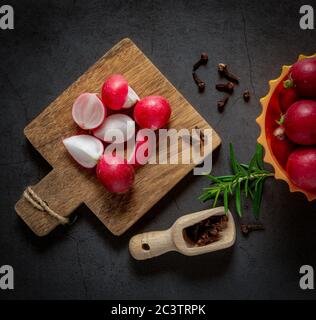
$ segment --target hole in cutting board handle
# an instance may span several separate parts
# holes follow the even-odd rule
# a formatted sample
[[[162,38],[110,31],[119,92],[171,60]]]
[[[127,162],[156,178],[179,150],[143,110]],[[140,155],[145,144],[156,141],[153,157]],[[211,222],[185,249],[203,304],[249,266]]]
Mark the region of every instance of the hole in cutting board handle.
[[[146,251],[149,251],[150,249],[150,245],[149,247],[148,243],[143,243],[142,245],[142,249]]]

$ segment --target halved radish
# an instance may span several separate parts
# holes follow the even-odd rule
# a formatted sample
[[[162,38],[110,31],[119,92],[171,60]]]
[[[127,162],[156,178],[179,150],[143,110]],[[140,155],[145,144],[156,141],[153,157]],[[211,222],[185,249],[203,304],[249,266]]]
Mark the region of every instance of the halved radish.
[[[94,129],[101,125],[105,118],[106,114],[106,110],[102,102],[96,94],[92,93],[83,93],[76,99],[73,105],[72,110],[72,116],[74,121],[78,124],[80,128],[87,130]]]
[[[123,158],[118,155],[104,154],[100,159],[97,165],[96,172],[97,177],[109,192],[116,193],[123,193],[127,191],[132,187],[134,180],[135,175],[133,166],[127,163]]]
[[[111,109],[115,110],[119,110],[123,108],[129,108],[135,104],[139,99],[138,95],[135,92],[128,84],[127,80],[123,76],[119,74],[114,74],[107,78],[102,88],[102,100],[105,105]]]
[[[103,124],[95,130],[93,132],[94,136],[106,142],[113,143],[122,143],[130,139],[134,136],[135,132],[135,123],[133,119],[127,115],[123,114],[113,114],[106,118]]]
[[[81,165],[86,168],[93,168],[97,163],[102,155],[104,151],[104,147],[102,142],[96,138],[92,136],[88,135],[76,135],[63,140],[63,143],[67,150],[74,159]]]
[[[122,108],[125,109],[127,109],[133,106],[136,102],[140,100],[139,96],[136,93],[129,85],[128,87],[128,94],[124,104]]]
[[[164,97],[158,96],[147,96],[139,101],[136,105],[134,111],[134,118],[138,125],[142,128],[146,128],[154,130],[161,128],[167,124],[171,115],[171,108],[169,102]]]

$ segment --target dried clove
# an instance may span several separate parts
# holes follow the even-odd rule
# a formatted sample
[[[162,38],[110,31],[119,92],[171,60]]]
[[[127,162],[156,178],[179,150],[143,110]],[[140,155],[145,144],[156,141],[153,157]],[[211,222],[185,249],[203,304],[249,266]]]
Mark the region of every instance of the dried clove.
[[[193,72],[197,70],[201,65],[206,65],[208,61],[208,57],[207,53],[203,52],[203,54],[202,52],[200,58],[193,66]]]
[[[199,91],[199,92],[203,92],[205,89],[205,82],[200,79],[197,75],[196,72],[192,72],[192,75],[194,80],[198,87]]]
[[[227,65],[223,63],[219,63],[218,66],[218,71],[220,75],[224,77],[230,81],[231,81],[237,84],[239,83],[239,81],[238,77],[233,74],[232,73],[228,71],[228,67]]]
[[[234,88],[234,86],[235,86],[233,82],[230,81],[224,84],[216,84],[216,89],[219,91],[229,93],[231,94],[233,92]]]
[[[241,231],[243,234],[243,235],[247,236],[250,232],[259,230],[263,230],[265,229],[263,225],[261,224],[242,224],[241,227]]]
[[[250,94],[249,90],[245,90],[247,91],[244,91],[243,96],[243,98],[245,102],[249,102],[250,98]]]
[[[217,106],[219,112],[223,112],[226,104],[227,104],[227,103],[229,99],[229,97],[227,96],[225,97],[221,100],[218,101]]]
[[[213,216],[206,219],[198,223],[184,229],[183,231],[183,235],[186,240],[196,246],[204,246],[219,240],[221,237],[221,233],[227,226],[228,218],[225,214],[220,216]]]

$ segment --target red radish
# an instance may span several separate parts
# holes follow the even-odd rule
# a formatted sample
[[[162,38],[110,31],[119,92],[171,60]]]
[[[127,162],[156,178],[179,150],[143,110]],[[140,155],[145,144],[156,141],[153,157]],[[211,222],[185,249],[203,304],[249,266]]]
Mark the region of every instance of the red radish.
[[[111,109],[115,110],[119,110],[123,108],[129,108],[135,104],[139,99],[138,95],[135,92],[128,84],[127,80],[123,76],[118,74],[114,74],[107,78],[102,88],[102,100],[105,105]]]
[[[155,146],[156,141],[155,139],[153,144],[151,140],[148,136],[142,134],[143,133],[141,129],[137,134],[135,144],[133,144],[133,149],[131,150],[130,151],[127,145],[127,163],[131,164],[135,167],[138,167],[144,165],[148,162],[149,158],[151,155]]]
[[[124,159],[118,155],[104,154],[101,158],[97,165],[96,171],[97,177],[109,192],[114,193],[123,193],[127,191],[132,187],[134,180],[134,169],[132,165],[126,163]]]
[[[130,139],[134,136],[135,132],[135,123],[133,119],[127,115],[123,114],[113,114],[106,118],[106,119],[102,125],[93,131],[94,136],[106,142],[122,143]],[[114,136],[115,140],[113,141]]]
[[[304,147],[306,148],[300,148],[294,151],[290,156],[288,160],[286,169],[290,179],[295,185],[304,190],[311,191],[316,191],[316,148],[310,148]]]
[[[164,97],[158,96],[149,96],[140,100],[136,105],[134,111],[134,118],[138,125],[142,128],[146,128],[154,130],[161,128],[167,124],[171,115],[171,108],[169,103]]]
[[[279,103],[282,113],[284,113],[285,115],[286,112],[293,103],[299,100],[299,97],[295,89],[296,88],[291,87],[289,88],[283,87],[280,92],[279,95]]]
[[[297,62],[291,67],[289,76],[290,80],[286,83],[290,86],[293,85],[297,88],[297,90],[300,96],[308,98],[316,98],[316,57],[312,58],[307,58]]]
[[[74,159],[81,165],[86,168],[93,168],[97,163],[104,151],[104,147],[102,142],[96,138],[92,136],[88,135],[76,135],[63,140],[63,143],[67,150]]]
[[[105,118],[106,114],[106,110],[102,102],[96,94],[90,93],[83,93],[76,99],[73,105],[72,110],[72,116],[74,121],[78,124],[80,128],[87,130],[94,129],[101,125]]]
[[[292,105],[288,110],[285,116],[284,122],[285,132],[289,139],[298,144],[305,145],[311,145],[316,144],[316,102],[312,100],[300,100]]]
[[[280,126],[275,129],[271,138],[271,148],[274,155],[282,167],[285,167],[289,156],[295,148],[295,144],[294,144],[287,138],[285,134],[285,130],[283,126]]]

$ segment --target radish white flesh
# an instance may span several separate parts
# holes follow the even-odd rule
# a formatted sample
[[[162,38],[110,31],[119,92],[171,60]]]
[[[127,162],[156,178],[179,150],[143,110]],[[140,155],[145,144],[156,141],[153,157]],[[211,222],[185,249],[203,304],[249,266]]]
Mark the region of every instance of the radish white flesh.
[[[74,159],[82,166],[86,168],[91,168],[95,167],[98,161],[102,155],[104,151],[104,147],[102,142],[96,138],[92,136],[88,135],[76,135],[63,140],[63,143],[67,150]]]
[[[93,134],[98,138],[106,142],[111,143],[111,142],[118,143],[122,143],[130,139],[134,136],[135,132],[135,123],[133,119],[127,115],[123,114],[113,114],[106,118],[104,122],[100,127],[93,131]],[[115,141],[114,139],[115,136]]]
[[[125,103],[124,102],[123,108],[126,109],[132,107],[136,102],[140,100],[139,96],[136,93],[129,85],[128,87],[128,94]]]
[[[83,93],[76,99],[73,105],[72,110],[72,116],[74,121],[83,129],[88,130],[97,128],[103,122],[106,115],[106,110],[101,101],[96,94],[92,93]]]

